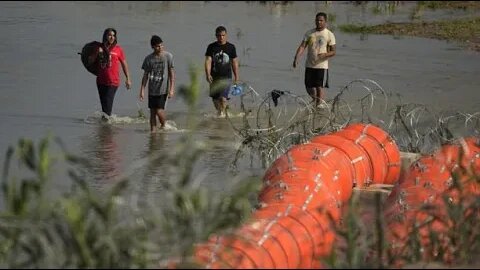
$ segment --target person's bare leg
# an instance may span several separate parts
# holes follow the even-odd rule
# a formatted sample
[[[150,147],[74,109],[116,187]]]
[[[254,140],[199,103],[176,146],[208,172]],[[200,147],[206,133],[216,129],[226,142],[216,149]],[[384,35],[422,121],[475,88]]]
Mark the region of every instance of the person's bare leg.
[[[307,92],[312,99],[313,103],[314,101],[314,106],[317,107],[319,103],[317,96],[318,94],[317,88],[313,87],[314,88],[307,88]]]
[[[154,109],[150,109],[150,131],[153,133],[157,132],[156,131],[156,110]]]
[[[162,129],[165,127],[166,119],[165,115],[165,111],[161,109],[157,109],[157,114],[159,121],[161,125],[160,129],[161,127]]]
[[[227,102],[225,97],[220,97],[219,102],[220,115],[225,115],[226,107]]]
[[[321,87],[317,87],[316,90],[317,96],[317,100],[318,104],[317,105],[319,104],[323,104],[325,101],[325,97],[324,99],[325,93],[325,92],[324,88]]]
[[[320,97],[322,101],[326,101],[325,98],[325,92],[326,94],[325,89],[326,88],[320,88]]]
[[[214,99],[212,100],[215,108],[217,112],[217,115],[220,115],[221,110],[220,103],[219,99]]]
[[[311,97],[315,105],[315,107],[318,107],[325,102],[324,97],[325,93],[324,88],[320,87],[315,87],[311,88],[308,88],[307,91]]]

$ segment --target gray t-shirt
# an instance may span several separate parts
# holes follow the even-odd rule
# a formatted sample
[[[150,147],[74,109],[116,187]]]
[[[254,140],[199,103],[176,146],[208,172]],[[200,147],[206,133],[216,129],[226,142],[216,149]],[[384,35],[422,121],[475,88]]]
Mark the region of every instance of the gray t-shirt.
[[[168,75],[169,77],[168,68],[174,68],[173,54],[165,51],[158,57],[153,53],[145,57],[142,67],[143,70],[148,73],[148,96],[155,96],[162,95],[167,93],[168,85]]]

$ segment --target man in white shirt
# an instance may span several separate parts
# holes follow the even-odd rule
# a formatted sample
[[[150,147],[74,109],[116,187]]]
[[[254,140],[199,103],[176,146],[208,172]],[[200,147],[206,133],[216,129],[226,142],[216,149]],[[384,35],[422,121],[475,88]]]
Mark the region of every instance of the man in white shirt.
[[[312,98],[316,107],[323,108],[328,108],[328,104],[324,101],[325,93],[325,88],[328,88],[328,59],[336,55],[336,51],[335,47],[336,43],[334,34],[326,28],[327,22],[327,13],[320,12],[316,14],[315,21],[316,27],[307,31],[304,36],[296,52],[293,63],[294,69],[298,64],[298,58],[302,56],[305,49],[307,49],[305,76],[305,85],[307,92]]]

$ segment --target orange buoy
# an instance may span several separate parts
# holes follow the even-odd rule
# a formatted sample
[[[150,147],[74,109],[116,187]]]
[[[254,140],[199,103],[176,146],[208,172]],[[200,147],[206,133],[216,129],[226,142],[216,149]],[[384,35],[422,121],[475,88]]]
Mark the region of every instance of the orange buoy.
[[[385,151],[384,151],[379,143],[372,137],[357,130],[353,129],[343,129],[334,134],[348,139],[352,141],[356,144],[362,147],[363,149],[368,155],[370,162],[372,174],[372,183],[377,184],[383,184],[383,181],[385,181],[387,175],[388,163],[388,158]]]
[[[472,198],[476,198],[479,193],[479,184],[474,181],[470,181],[480,169],[480,149],[477,138],[466,138],[442,147],[431,155],[423,156],[411,165],[408,172],[404,176],[395,186],[386,201],[386,209],[384,213],[388,229],[387,237],[391,243],[392,254],[400,254],[414,232],[418,232],[418,239],[423,251],[423,258],[430,260],[438,255],[436,251],[430,249],[432,245],[431,235],[436,235],[438,243],[445,251],[440,259],[447,263],[452,261],[453,257],[451,251],[448,231],[454,222],[447,211],[449,204],[468,203]],[[478,211],[465,211],[463,215],[478,215]]]
[[[362,148],[351,141],[343,137],[332,134],[333,135],[317,136],[310,141],[313,143],[319,143],[329,145],[335,147],[340,150],[344,152],[349,158],[351,163],[354,168],[354,186],[363,187],[368,186],[371,182],[371,169],[370,160],[368,156]]]
[[[194,261],[204,265],[208,268],[319,268],[323,266],[320,259],[330,254],[336,237],[334,225],[341,219],[341,205],[351,197],[353,186],[365,187],[372,183],[392,183],[398,179],[400,164],[400,155],[397,147],[385,131],[373,126],[362,124],[354,124],[339,132],[315,137],[308,143],[294,146],[274,161],[266,171],[263,180],[264,185],[258,196],[260,208],[253,212],[251,219],[231,233],[224,235],[212,235],[207,242],[194,246]],[[392,199],[389,207],[390,217],[398,216],[398,212],[409,218],[414,214],[403,209],[406,200],[409,205],[413,205],[426,198],[427,193],[419,195],[423,187],[402,187],[396,198]],[[403,227],[395,225],[399,235],[409,234]]]
[[[401,167],[401,161],[400,152],[394,140],[390,137],[388,133],[384,131],[380,128],[371,124],[355,123],[345,127],[345,130],[356,130],[373,138],[377,141],[382,148],[386,155],[388,159],[388,166],[387,175],[384,184],[394,184],[398,179],[400,175]]]

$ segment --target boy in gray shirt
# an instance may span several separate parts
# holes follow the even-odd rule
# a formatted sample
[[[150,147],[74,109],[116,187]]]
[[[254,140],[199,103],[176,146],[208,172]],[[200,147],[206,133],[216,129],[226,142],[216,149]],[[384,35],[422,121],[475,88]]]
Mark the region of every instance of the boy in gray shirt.
[[[148,106],[150,110],[150,132],[155,133],[157,129],[157,123],[156,118],[158,117],[162,130],[165,126],[166,119],[165,112],[167,98],[170,98],[174,96],[175,73],[174,66],[173,55],[169,52],[165,51],[162,39],[156,35],[151,36],[151,45],[153,52],[145,57],[142,66],[144,72],[140,89],[140,100],[143,101],[145,89],[148,81]]]

